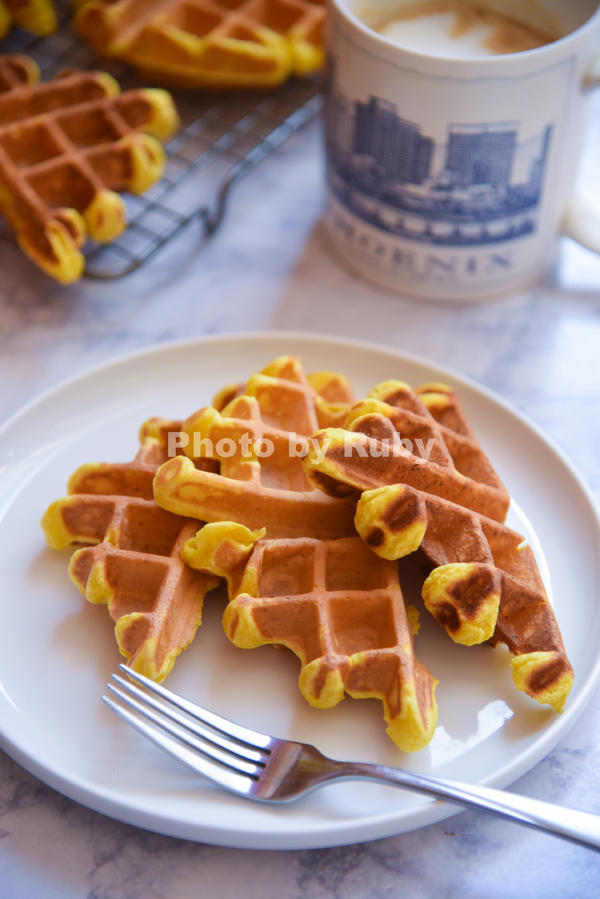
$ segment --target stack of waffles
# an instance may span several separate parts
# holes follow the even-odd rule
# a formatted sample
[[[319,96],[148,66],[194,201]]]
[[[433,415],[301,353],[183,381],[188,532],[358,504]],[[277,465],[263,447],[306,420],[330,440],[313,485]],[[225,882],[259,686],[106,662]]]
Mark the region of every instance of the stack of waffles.
[[[165,156],[160,141],[171,137],[179,123],[171,96],[161,89],[138,89],[121,93],[118,83],[105,72],[68,71],[52,81],[40,84],[38,67],[28,57],[0,55],[0,211],[14,230],[20,247],[42,270],[64,284],[79,279],[85,265],[81,249],[88,236],[99,242],[111,242],[125,229],[126,221],[125,204],[119,192],[143,193],[163,175]]]
[[[298,359],[282,356],[243,383],[226,386],[212,402],[182,422],[153,419],[141,426],[141,450],[130,465],[84,465],[70,478],[69,495],[50,506],[42,522],[48,542],[54,547],[81,546],[71,557],[70,576],[90,601],[108,603],[120,650],[138,671],[162,680],[198,628],[205,594],[220,581],[227,584],[228,601],[223,618],[224,633],[237,646],[247,649],[268,644],[290,648],[300,660],[299,688],[310,704],[323,709],[336,705],[345,696],[380,699],[389,736],[402,751],[418,751],[430,742],[436,726],[435,678],[414,654],[419,612],[404,605],[397,559],[416,552],[426,568],[422,593],[425,606],[456,643],[505,643],[510,650],[514,684],[537,701],[562,709],[571,686],[573,673],[532,552],[521,536],[504,525],[510,497],[473,434],[455,394],[445,385],[427,385],[415,391],[400,381],[383,382],[357,404],[345,377],[328,371],[306,376]]]
[[[76,16],[76,29],[101,54],[126,60],[152,77],[167,83],[191,87],[229,88],[270,87],[282,83],[292,75],[308,75],[322,66],[324,55],[325,0],[149,0],[84,0]]]
[[[467,645],[504,642],[512,653],[511,662],[515,685],[533,698],[561,710],[572,686],[573,672],[532,550],[521,536],[504,524],[511,499],[474,436],[455,394],[445,384],[426,385],[415,392],[402,382],[390,381],[376,386],[369,398],[351,408],[343,428],[321,430],[315,435],[305,464],[310,478],[330,496],[351,496],[357,500],[355,521],[358,534],[381,558],[398,559],[419,550],[429,570],[422,594],[426,607],[456,642]],[[420,442],[433,448],[428,459],[411,450]]]

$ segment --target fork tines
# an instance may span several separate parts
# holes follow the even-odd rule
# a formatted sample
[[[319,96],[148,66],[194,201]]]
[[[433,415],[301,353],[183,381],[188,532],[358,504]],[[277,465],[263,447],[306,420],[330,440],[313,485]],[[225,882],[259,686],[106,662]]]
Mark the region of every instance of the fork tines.
[[[136,672],[122,663],[119,668],[128,676],[129,680],[115,673],[107,687],[112,697],[105,695],[101,698],[109,708],[160,747],[196,771],[237,792],[249,793],[261,775],[269,758],[272,740],[269,736],[250,730],[221,717],[170,691]]]

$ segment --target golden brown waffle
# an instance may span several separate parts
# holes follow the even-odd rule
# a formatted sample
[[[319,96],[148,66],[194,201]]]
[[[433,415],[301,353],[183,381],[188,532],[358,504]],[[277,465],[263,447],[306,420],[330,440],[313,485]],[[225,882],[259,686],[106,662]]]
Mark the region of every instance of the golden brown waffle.
[[[342,426],[355,399],[354,392],[347,378],[342,374],[328,370],[307,373],[306,380],[312,389],[307,391],[310,401],[314,403],[318,426],[322,428]],[[237,382],[224,386],[212,400],[212,406],[220,413],[232,401],[246,392],[246,382]]]
[[[451,431],[445,433],[433,418],[424,419],[404,408],[397,408],[376,399],[367,399],[350,410],[344,428],[326,428],[315,433],[305,467],[312,481],[333,496],[345,496],[382,486],[403,483],[452,501],[500,521],[504,522],[510,499],[505,489],[463,474],[456,466],[461,463],[458,458],[454,460],[446,441],[462,440]],[[432,458],[426,458],[428,448],[432,454]],[[408,448],[404,441],[411,440]]]
[[[187,442],[182,451],[187,455],[171,459],[161,466],[154,479],[154,495],[158,504],[169,511],[206,521],[236,521],[251,528],[266,527],[269,537],[307,537],[331,539],[354,534],[353,504],[328,498],[310,483],[303,470],[302,456],[307,450],[308,438],[318,426],[319,395],[308,381],[298,360],[290,357],[281,357],[247,382],[244,394],[237,396],[220,411],[207,406],[183,422],[182,433]],[[192,460],[208,458],[219,462],[219,473],[198,470]],[[333,390],[334,379],[331,375],[326,384]]]
[[[466,438],[473,443],[478,445],[477,438],[462,408],[459,398],[448,384],[437,382],[432,382],[420,386],[416,389],[416,393],[428,412],[442,427]],[[487,464],[491,467],[489,460]]]
[[[325,708],[339,703],[345,692],[352,696],[381,698],[390,736],[403,750],[416,751],[428,743],[435,728],[437,712],[433,695],[435,680],[416,660],[395,564],[378,559],[354,534],[352,504],[327,498],[308,483],[301,464],[310,436],[324,417],[344,415],[352,396],[346,380],[331,373],[318,373],[306,378],[297,359],[281,356],[242,386],[235,384],[218,393],[214,406],[202,409],[181,425],[188,458],[178,457],[163,464],[154,479],[155,498],[161,506],[212,522],[187,543],[182,556],[189,565],[228,578],[231,599],[224,616],[224,631],[237,646],[248,648],[268,643],[287,645],[302,661],[299,689],[312,705]],[[197,471],[189,457],[219,460],[219,473]],[[269,441],[271,452],[263,455],[260,447]]]
[[[333,707],[348,693],[352,698],[376,698],[382,700],[388,735],[404,751],[418,751],[430,741],[436,725],[435,679],[415,657],[411,632],[398,579],[397,565],[379,559],[356,537],[335,540],[293,539],[261,539],[265,531],[252,532],[237,523],[208,524],[184,546],[183,557],[189,565],[228,579],[230,601],[223,616],[224,631],[235,645],[246,649],[268,644],[285,645],[299,657],[302,666],[299,678],[299,689],[311,705],[321,708]]]
[[[196,531],[199,523],[158,508],[152,499],[152,481],[157,468],[174,453],[181,453],[182,422],[152,417],[140,429],[141,449],[133,462],[124,464],[103,464],[83,465],[69,481],[69,496],[52,504],[46,513],[42,523],[49,544],[55,548],[84,544],[98,544],[75,552],[70,567],[71,577],[91,602],[108,602],[110,614],[116,622],[118,644],[137,669],[156,679],[166,676],[176,656],[192,637],[199,622],[203,597],[214,581],[186,571],[178,556],[182,543]],[[295,360],[277,360],[281,374],[300,379],[298,389],[315,417],[315,403],[321,398],[324,415],[330,404],[353,400],[350,388],[343,378],[332,373],[317,375],[322,394],[311,388]],[[219,461],[200,457],[191,464],[218,478]],[[319,509],[340,505],[314,492],[319,498]],[[296,412],[290,407],[282,415],[287,422]],[[307,428],[315,426],[316,417],[307,419]]]
[[[36,35],[44,36],[53,32],[57,26],[57,19],[55,6],[52,0],[0,0],[0,38],[4,37],[13,25],[20,27]]]
[[[383,407],[378,407],[381,414],[387,415],[402,438],[407,438],[413,453],[420,453],[423,447],[431,449],[427,458],[445,467],[453,468],[466,478],[488,486],[489,505],[485,515],[504,521],[510,500],[509,494],[480,445],[466,418],[457,395],[448,385],[437,383],[423,386],[414,391],[403,381],[386,381],[376,386],[369,397],[394,407],[393,414]],[[369,412],[366,402],[363,413],[358,407],[351,416],[354,421]],[[363,426],[357,429],[367,433],[368,418],[363,418]]]
[[[318,424],[320,428],[341,426],[345,421],[350,408],[354,402],[354,392],[348,380],[340,373],[325,370],[307,374],[307,380],[310,386],[315,392],[314,401]]]
[[[423,596],[426,607],[456,641],[469,645],[487,640],[492,645],[504,643],[513,655],[511,661],[513,677],[516,687],[538,701],[562,711],[572,685],[573,670],[566,653],[554,611],[548,599],[533,551],[521,535],[503,525],[437,498],[422,495],[426,511],[426,528],[421,548],[433,570],[424,583]],[[389,514],[394,508],[392,499],[387,510]]]
[[[501,523],[439,496],[393,480],[373,487],[371,476],[363,477],[361,465],[370,473],[380,451],[378,447],[383,437],[390,438],[394,429],[388,417],[381,414],[379,422],[369,422],[369,431],[380,430],[377,439],[353,432],[347,444],[356,450],[356,440],[371,456],[342,456],[334,443],[332,458],[328,448],[311,449],[307,462],[309,473],[324,490],[336,495],[348,489],[359,497],[355,519],[356,529],[366,543],[377,553],[388,559],[401,558],[420,548],[433,570],[423,585],[425,605],[455,641],[469,645],[487,640],[492,644],[505,643],[514,655],[511,661],[515,685],[538,701],[561,710],[572,686],[573,672],[531,548],[525,544],[524,538]]]
[[[163,174],[164,152],[157,138],[166,139],[177,127],[177,115],[170,95],[162,90],[135,90],[120,94],[118,85],[107,73],[71,71],[46,84],[23,84],[0,94],[0,209],[15,231],[20,247],[44,271],[63,283],[73,282],[83,273],[84,259],[80,249],[87,235],[98,241],[109,242],[122,232],[126,223],[124,202],[116,191],[144,192]]]
[[[39,68],[33,59],[26,56],[14,54],[0,54],[0,94],[26,84],[33,84],[39,81],[40,74]]]
[[[115,624],[115,636],[120,650],[134,669],[155,680],[163,680],[171,669],[177,656],[190,643],[200,623],[204,597],[217,583],[216,578],[193,571],[180,558],[181,547],[196,531],[198,524],[160,509],[152,500],[152,479],[157,468],[167,457],[166,443],[161,437],[178,424],[156,419],[142,427],[141,447],[133,462],[124,464],[97,463],[80,467],[69,480],[68,496],[53,503],[42,518],[42,525],[48,544],[57,549],[84,544],[93,544],[75,551],[69,566],[70,577],[91,603],[105,603]]]
[[[293,74],[304,75],[319,69],[324,61],[323,38],[325,15],[324,0],[153,0],[89,0],[76,14],[76,28],[101,54],[121,58],[167,82],[193,87],[270,87],[281,83]]]

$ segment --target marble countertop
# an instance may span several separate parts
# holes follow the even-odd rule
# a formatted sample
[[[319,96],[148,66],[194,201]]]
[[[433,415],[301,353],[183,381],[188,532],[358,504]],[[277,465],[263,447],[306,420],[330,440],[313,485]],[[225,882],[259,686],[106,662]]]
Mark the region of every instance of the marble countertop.
[[[365,284],[346,272],[330,254],[320,221],[322,205],[322,171],[317,124],[313,122],[237,186],[222,230],[199,252],[193,226],[143,270],[125,280],[108,285],[85,281],[69,290],[53,285],[10,246],[0,245],[0,421],[44,389],[91,366],[129,351],[184,336],[262,329],[292,329],[364,338],[423,356],[477,379],[523,410],[565,450],[599,498],[600,494],[600,366],[600,258],[564,240],[555,274],[533,292],[477,306],[441,306],[394,297]],[[600,889],[600,855],[475,812],[467,812],[419,831],[367,844],[315,851],[283,852],[240,851],[185,842],[136,829],[87,810],[46,787],[0,753],[0,894],[13,899],[89,897],[96,899],[183,899],[194,896],[296,899],[300,897],[474,897],[593,897]],[[597,694],[582,718],[549,756],[513,786],[518,792],[600,812],[600,702]],[[596,102],[593,131],[581,173],[587,184],[594,177],[600,197],[600,103]]]

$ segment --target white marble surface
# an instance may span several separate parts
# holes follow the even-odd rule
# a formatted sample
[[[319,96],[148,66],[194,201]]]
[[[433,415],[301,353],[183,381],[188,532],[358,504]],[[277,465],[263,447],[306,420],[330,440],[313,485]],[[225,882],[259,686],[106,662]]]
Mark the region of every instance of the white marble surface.
[[[425,356],[477,379],[525,411],[566,451],[599,497],[600,463],[597,447],[600,436],[600,259],[566,241],[561,247],[556,277],[528,294],[475,307],[447,307],[398,299],[365,285],[341,269],[329,253],[319,220],[322,198],[318,127],[313,124],[293,139],[237,188],[223,230],[198,254],[193,228],[144,270],[126,280],[109,285],[86,282],[66,290],[52,284],[11,248],[0,245],[0,421],[46,388],[93,365],[134,349],[179,337],[234,330],[297,329],[365,338]],[[4,755],[0,759],[0,895],[13,899],[89,897],[96,899],[183,899],[194,896],[298,899],[306,897],[490,897],[592,897],[600,894],[600,858],[597,854],[471,811],[420,831],[363,845],[304,852],[246,852],[189,843],[141,831],[86,810],[44,786]],[[600,812],[600,697],[596,695],[588,710],[560,745],[513,788],[526,794]],[[596,178],[596,196],[600,196],[600,106],[597,102],[593,131],[583,170],[585,179]]]

